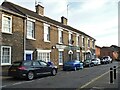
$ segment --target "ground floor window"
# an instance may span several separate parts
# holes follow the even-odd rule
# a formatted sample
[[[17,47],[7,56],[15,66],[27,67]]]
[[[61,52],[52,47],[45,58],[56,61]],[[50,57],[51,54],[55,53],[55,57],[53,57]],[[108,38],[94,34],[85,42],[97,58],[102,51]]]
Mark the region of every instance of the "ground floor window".
[[[42,52],[39,51],[37,57],[38,60],[42,60],[46,62],[49,62],[50,60],[50,52],[47,52],[46,50]]]
[[[63,52],[61,51],[59,51],[59,65],[63,65]]]
[[[76,52],[77,60],[80,60],[80,53],[78,51],[77,54]]]
[[[10,65],[11,63],[11,46],[1,46],[1,65]]]

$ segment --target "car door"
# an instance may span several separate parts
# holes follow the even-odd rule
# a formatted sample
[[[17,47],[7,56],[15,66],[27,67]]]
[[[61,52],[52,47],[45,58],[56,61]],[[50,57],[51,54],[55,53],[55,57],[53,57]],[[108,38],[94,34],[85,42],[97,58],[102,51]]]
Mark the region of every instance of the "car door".
[[[39,61],[40,64],[42,68],[42,73],[51,72],[52,68],[52,67],[45,62],[43,61]]]
[[[36,74],[37,75],[41,74],[42,72],[42,67],[38,61],[33,61],[33,67]]]

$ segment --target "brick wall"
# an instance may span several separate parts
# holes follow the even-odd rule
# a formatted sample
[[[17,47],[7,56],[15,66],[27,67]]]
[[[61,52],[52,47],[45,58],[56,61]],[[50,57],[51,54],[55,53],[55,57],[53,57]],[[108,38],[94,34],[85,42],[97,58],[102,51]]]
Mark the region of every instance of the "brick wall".
[[[24,46],[23,48],[23,39],[24,41],[23,36],[23,27],[24,29],[23,24],[23,19],[17,16],[12,15],[10,14],[4,13],[4,14],[12,16],[12,34],[2,33],[2,46],[11,46],[11,63],[15,61],[22,60],[23,60],[23,54],[24,56],[23,50]],[[4,72],[6,72],[7,71],[9,66],[2,66],[3,73]],[[0,26],[2,26],[1,24]]]
[[[96,57],[99,58],[100,56],[100,52],[101,48],[96,46],[95,49]]]
[[[107,48],[102,48],[100,53],[102,54],[100,55],[101,57],[106,56],[108,56],[113,57],[113,53],[109,47]]]
[[[12,17],[12,34],[10,34],[2,33],[2,45],[11,46],[11,51],[12,57],[11,55],[12,62],[18,60],[23,60],[23,19],[19,17],[11,15]]]

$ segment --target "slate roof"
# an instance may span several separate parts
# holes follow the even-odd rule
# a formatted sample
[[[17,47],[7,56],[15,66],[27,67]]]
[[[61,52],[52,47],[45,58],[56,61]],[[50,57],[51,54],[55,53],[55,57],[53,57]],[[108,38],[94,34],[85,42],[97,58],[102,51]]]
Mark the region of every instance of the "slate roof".
[[[88,35],[83,32],[72,27],[67,25],[63,25],[62,23],[52,19],[48,17],[39,15],[35,12],[20,6],[7,1],[4,1],[1,6],[2,6],[8,9],[9,10],[17,13],[24,16],[31,16],[41,20],[43,20],[47,22],[49,22],[56,25],[60,26],[64,28],[68,28],[66,29],[70,30],[80,33],[89,37],[95,40],[94,38]]]

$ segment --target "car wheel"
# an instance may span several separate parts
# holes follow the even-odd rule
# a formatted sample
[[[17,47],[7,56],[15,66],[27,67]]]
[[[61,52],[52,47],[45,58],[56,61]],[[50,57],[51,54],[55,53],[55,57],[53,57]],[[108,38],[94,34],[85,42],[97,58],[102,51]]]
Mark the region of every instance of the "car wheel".
[[[51,73],[54,77],[57,73],[56,69],[52,69]]]
[[[74,71],[78,70],[76,69],[78,68],[74,67]]]
[[[91,64],[89,64],[88,67],[91,67]]]
[[[30,80],[32,80],[34,77],[34,73],[31,71],[29,71],[27,75],[27,79]]]

